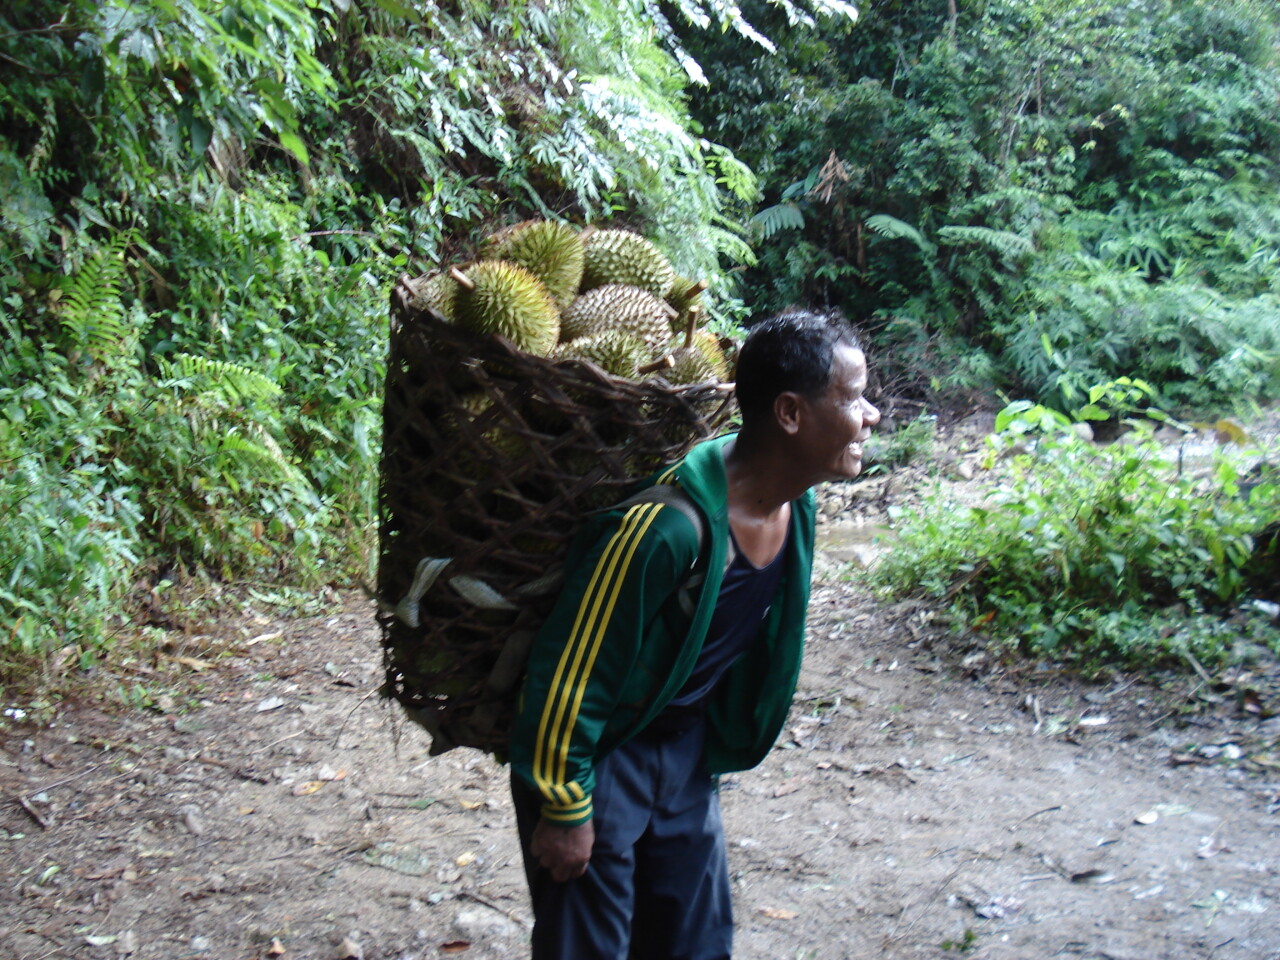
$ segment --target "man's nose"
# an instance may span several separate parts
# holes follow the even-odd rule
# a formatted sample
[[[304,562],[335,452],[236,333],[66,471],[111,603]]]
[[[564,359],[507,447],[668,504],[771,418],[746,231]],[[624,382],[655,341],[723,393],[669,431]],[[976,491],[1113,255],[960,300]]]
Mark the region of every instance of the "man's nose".
[[[863,400],[864,408],[863,422],[866,426],[874,428],[880,422],[881,416],[879,409],[864,398]]]

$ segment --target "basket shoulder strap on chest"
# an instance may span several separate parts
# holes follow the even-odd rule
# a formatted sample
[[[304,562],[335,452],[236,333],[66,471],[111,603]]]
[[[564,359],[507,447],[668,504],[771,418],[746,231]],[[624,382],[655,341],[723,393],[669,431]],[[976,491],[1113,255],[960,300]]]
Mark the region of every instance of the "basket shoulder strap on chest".
[[[697,542],[697,555],[677,593],[677,600],[681,610],[687,616],[692,617],[697,605],[697,597],[706,575],[708,528],[707,520],[683,488],[672,484],[656,484],[639,491],[618,504],[618,508],[628,508],[637,504],[658,503],[677,509],[689,520],[695,531]],[[736,555],[731,538],[727,545],[724,569],[728,569]]]

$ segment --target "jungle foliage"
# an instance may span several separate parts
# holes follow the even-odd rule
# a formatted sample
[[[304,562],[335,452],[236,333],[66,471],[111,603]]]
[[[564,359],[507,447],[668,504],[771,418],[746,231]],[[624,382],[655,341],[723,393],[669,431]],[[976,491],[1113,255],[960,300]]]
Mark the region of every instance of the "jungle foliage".
[[[1202,406],[1267,397],[1280,373],[1280,305],[1276,266],[1280,242],[1280,139],[1277,7],[1263,2],[996,0],[870,0],[856,26],[834,20],[813,31],[785,31],[778,14],[751,2],[742,8],[784,39],[775,55],[726,44],[710,32],[689,37],[692,54],[718,66],[714,85],[694,101],[694,116],[758,173],[765,200],[754,214],[760,263],[746,276],[745,295],[756,310],[815,300],[839,305],[874,331],[879,366],[898,379],[900,389],[932,397],[980,396],[994,386],[1069,410],[1091,385],[1140,374],[1168,405]]]
[[[728,201],[747,203],[755,192],[754,176],[728,151],[693,133],[683,95],[696,64],[674,44],[668,19],[651,4],[446,0],[32,0],[0,11],[0,517],[0,647],[14,660],[73,645],[88,652],[108,640],[123,601],[187,570],[225,581],[268,576],[304,586],[352,579],[364,572],[375,513],[379,420],[389,281],[457,254],[493,224],[536,215],[640,224],[669,250],[681,271],[707,277],[726,293],[725,269],[751,256]],[[683,0],[672,15],[753,33],[730,8]],[[811,10],[848,16],[843,3],[819,0]],[[733,318],[733,299],[721,296],[723,316]]]
[[[88,664],[125,621],[120,613],[185,572],[223,582],[268,578],[306,588],[361,578],[372,552],[389,282],[466,255],[495,226],[534,215],[637,226],[663,246],[682,273],[709,279],[715,320],[724,328],[793,300],[837,304],[870,326],[879,366],[915,395],[980,395],[1001,387],[1067,410],[1094,384],[1141,374],[1165,404],[1212,404],[1260,397],[1275,387],[1280,340],[1276,267],[1280,242],[1277,12],[1262,0],[1069,2],[1065,0],[869,0],[858,19],[843,0],[669,0],[40,0],[0,9],[0,575],[0,667],[64,650]]]

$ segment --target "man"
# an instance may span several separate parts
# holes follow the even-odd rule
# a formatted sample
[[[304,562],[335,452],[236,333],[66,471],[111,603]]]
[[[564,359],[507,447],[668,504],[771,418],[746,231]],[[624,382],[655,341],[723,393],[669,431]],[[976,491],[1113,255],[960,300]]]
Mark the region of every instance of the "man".
[[[588,523],[570,551],[562,595],[535,642],[512,742],[513,791],[534,910],[534,960],[710,960],[730,957],[732,930],[729,883],[715,777],[754,766],[769,752],[786,717],[800,667],[813,545],[814,483],[858,475],[862,448],[880,414],[863,396],[867,383],[866,357],[849,327],[836,318],[793,309],[753,327],[739,355],[736,391],[743,422],[740,433],[702,443],[653,482],[680,488],[685,507],[657,498],[619,507]],[[702,536],[687,511],[690,501],[704,519]]]

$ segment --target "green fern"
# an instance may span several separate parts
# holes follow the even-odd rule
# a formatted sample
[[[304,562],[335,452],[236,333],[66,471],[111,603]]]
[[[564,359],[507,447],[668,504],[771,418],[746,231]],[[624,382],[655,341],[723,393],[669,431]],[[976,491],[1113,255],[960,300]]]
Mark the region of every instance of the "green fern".
[[[191,389],[197,393],[215,396],[234,406],[272,399],[282,394],[280,386],[269,378],[243,365],[185,353],[177,353],[172,362],[160,358],[158,362],[170,385]]]
[[[972,244],[986,247],[1005,257],[1012,259],[1030,254],[1034,249],[1032,242],[1027,238],[1016,233],[979,226],[944,226],[938,230],[939,241],[949,245],[961,245]]]
[[[876,214],[866,218],[865,223],[866,227],[875,233],[887,239],[909,239],[924,253],[933,254],[936,248],[919,230],[907,223],[894,217],[884,214]]]
[[[805,218],[800,208],[794,203],[785,202],[761,209],[751,218],[751,222],[759,227],[763,239],[768,239],[780,231],[789,229],[800,230],[805,227]]]
[[[121,287],[125,272],[123,255],[130,238],[126,235],[118,235],[107,248],[99,250],[87,258],[62,291],[59,314],[63,329],[67,332],[76,348],[86,351],[96,359],[106,360],[119,355],[133,344],[121,296]]]

